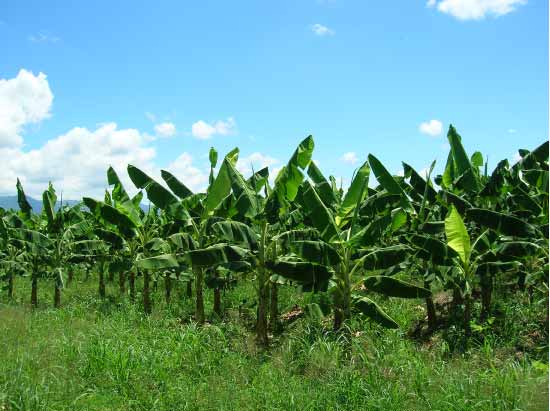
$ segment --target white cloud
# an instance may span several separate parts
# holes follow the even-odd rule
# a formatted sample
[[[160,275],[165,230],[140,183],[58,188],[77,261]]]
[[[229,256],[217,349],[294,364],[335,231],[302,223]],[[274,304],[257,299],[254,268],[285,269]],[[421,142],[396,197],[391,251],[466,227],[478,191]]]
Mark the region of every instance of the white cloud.
[[[195,122],[192,126],[191,134],[196,138],[205,140],[210,138],[216,135],[221,135],[223,136],[233,134],[236,132],[236,123],[233,117],[229,117],[226,121],[219,120],[211,124],[207,123],[202,120]]]
[[[270,167],[270,176],[274,171],[271,166],[278,164],[279,160],[264,154],[258,152],[254,152],[248,156],[239,158],[237,162],[237,168],[240,173],[247,176],[252,174],[252,168],[255,172],[265,167]]]
[[[508,133],[513,134],[517,133],[517,130],[512,128],[510,128],[509,130],[508,128]]]
[[[119,129],[116,123],[112,122],[98,125],[95,129],[80,127],[74,127],[64,134],[49,140],[43,146],[25,151],[21,134],[25,125],[31,123],[38,123],[49,116],[53,98],[46,76],[41,73],[36,76],[22,69],[16,77],[8,80],[0,80],[0,162],[2,169],[0,176],[0,194],[14,194],[16,179],[20,178],[27,194],[38,199],[51,180],[58,193],[63,193],[64,199],[79,199],[84,196],[102,197],[107,184],[106,169],[112,165],[130,193],[138,192],[129,178],[126,169],[128,164],[134,164],[161,183],[160,168],[156,162],[156,149],[149,144],[153,137],[136,129]],[[192,190],[203,189],[208,179],[208,169],[202,170],[193,165],[193,158],[187,153],[183,153],[166,167],[171,171]],[[171,127],[160,127],[161,132],[170,133]]]
[[[50,179],[58,191],[63,191],[65,198],[79,198],[84,195],[101,195],[106,185],[106,171],[109,165],[113,166],[128,188],[134,187],[127,177],[126,167],[130,162],[148,172],[152,172],[154,168],[153,162],[156,152],[154,148],[146,146],[143,134],[134,129],[118,129],[116,123],[106,123],[92,131],[81,127],[72,128],[67,133],[46,142],[42,147],[25,152],[19,148],[8,148],[0,149],[0,160],[4,166],[4,172],[0,178],[0,192],[8,193],[13,192],[16,178],[20,177],[27,193],[38,198]]]
[[[432,120],[425,122],[421,123],[419,127],[419,131],[423,134],[429,135],[434,137],[440,135],[442,132],[443,127],[442,122],[438,120],[432,119]]]
[[[29,35],[28,40],[34,43],[56,43],[61,39],[58,37],[48,33],[40,32],[40,33],[33,35]]]
[[[20,134],[26,124],[37,123],[50,116],[50,111],[53,99],[53,95],[51,91],[45,74],[39,73],[36,77],[32,72],[22,69],[15,78],[9,79],[0,79],[0,148],[5,147],[18,147],[24,142]]]
[[[526,4],[528,0],[442,0],[437,3],[437,8],[440,12],[452,15],[454,17],[460,20],[478,20],[483,19],[488,16],[498,17],[514,11],[519,6]],[[427,5],[435,6],[435,1],[429,1]]]
[[[355,152],[347,152],[343,154],[340,159],[344,162],[345,162],[352,165],[358,162],[358,158]]]
[[[174,136],[176,132],[176,128],[174,124],[170,122],[163,122],[165,123],[156,124],[154,128],[157,135],[161,137],[170,137]]]
[[[431,7],[430,8],[435,6],[436,4],[436,0],[428,0],[426,4],[427,7]]]
[[[174,161],[167,166],[166,169],[176,176],[184,184],[193,191],[197,191],[205,189],[208,182],[208,173],[194,166],[193,165],[193,158],[188,152],[184,152]]]
[[[328,27],[318,23],[317,23],[313,25],[312,24],[311,29],[315,35],[320,36],[331,36],[335,34],[334,30]]]

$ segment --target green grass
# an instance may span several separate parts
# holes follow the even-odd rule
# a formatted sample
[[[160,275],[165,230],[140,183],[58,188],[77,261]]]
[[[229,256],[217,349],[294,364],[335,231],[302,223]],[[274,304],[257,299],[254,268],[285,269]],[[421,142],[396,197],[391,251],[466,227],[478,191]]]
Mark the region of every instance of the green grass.
[[[199,327],[188,321],[193,305],[183,295],[183,290],[174,290],[172,304],[163,304],[162,282],[154,296],[155,308],[150,318],[143,315],[139,304],[133,305],[117,297],[118,291],[113,284],[108,287],[109,298],[103,302],[98,298],[95,281],[74,282],[63,292],[63,308],[56,310],[50,307],[52,300],[50,283],[40,283],[41,306],[34,313],[28,308],[29,280],[17,278],[16,301],[7,302],[4,293],[0,298],[0,410],[343,410],[548,410],[548,381],[547,358],[528,353],[517,356],[517,336],[512,325],[502,325],[502,333],[488,333],[466,353],[451,352],[443,335],[437,335],[426,345],[406,338],[406,328],[423,315],[420,301],[383,300],[383,304],[404,328],[400,330],[385,330],[356,318],[350,325],[353,336],[350,357],[345,354],[341,341],[317,324],[302,319],[289,326],[282,335],[276,336],[269,351],[258,351],[250,329],[251,320],[240,319],[237,307],[243,299],[253,300],[253,289],[248,283],[226,292],[223,298],[228,318]],[[281,289],[281,311],[313,298],[289,288]],[[537,315],[522,308],[519,314],[524,321]],[[211,301],[207,301],[207,311],[211,310]]]

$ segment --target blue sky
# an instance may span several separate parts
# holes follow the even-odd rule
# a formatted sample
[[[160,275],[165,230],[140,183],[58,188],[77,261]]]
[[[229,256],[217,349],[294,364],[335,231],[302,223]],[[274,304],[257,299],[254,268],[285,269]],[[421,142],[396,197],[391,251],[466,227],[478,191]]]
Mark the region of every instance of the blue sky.
[[[169,168],[196,190],[204,186],[207,174],[207,150],[214,145],[222,154],[237,145],[241,150],[241,170],[268,165],[275,170],[286,161],[300,140],[313,133],[316,145],[314,156],[324,172],[348,180],[356,167],[372,152],[394,173],[398,173],[402,159],[421,170],[436,158],[442,166],[447,153],[445,133],[449,123],[455,124],[469,153],[477,149],[488,155],[491,166],[504,157],[512,159],[517,148],[533,148],[548,138],[548,6],[546,1],[504,0],[369,1],[329,0],[139,2],[129,1],[66,2],[5,0],[0,5],[0,103],[0,158],[6,170],[0,180],[0,194],[14,193],[16,175],[20,177],[31,194],[38,195],[50,179],[68,198],[86,194],[100,195],[105,185],[105,167],[112,163],[121,175],[128,161],[156,175],[160,168]]]

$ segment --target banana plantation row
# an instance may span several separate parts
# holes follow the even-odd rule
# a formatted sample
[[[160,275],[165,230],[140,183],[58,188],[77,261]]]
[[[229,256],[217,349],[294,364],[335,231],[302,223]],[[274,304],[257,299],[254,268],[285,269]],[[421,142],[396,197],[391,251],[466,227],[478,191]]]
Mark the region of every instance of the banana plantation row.
[[[521,159],[512,166],[505,159],[489,174],[481,152],[468,156],[454,127],[448,130],[450,150],[443,174],[431,179],[435,161],[425,177],[403,162],[403,176],[393,176],[373,154],[356,170],[348,190],[339,188],[333,175],[328,180],[311,160],[315,142],[311,136],[302,141],[270,186],[268,168],[261,169],[246,180],[237,170],[238,148],[225,155],[216,175],[217,151],[210,149],[210,183],[205,193],[194,193],[172,173],[161,171],[167,189],[135,166],[128,165],[128,176],[140,192],[131,198],[112,167],[107,170],[109,189],[102,201],[86,197],[77,206],[58,205],[52,184],[43,194],[43,213],[34,213],[18,180],[17,185],[19,212],[0,210],[1,271],[8,297],[12,296],[15,275],[29,276],[32,283],[31,304],[37,306],[38,278],[50,278],[55,290],[54,306],[60,306],[64,281],[70,280],[77,264],[98,272],[100,296],[105,297],[105,277],[117,274],[122,294],[136,299],[136,281],[143,281],[141,297],[146,314],[152,310],[151,282],[163,276],[169,294],[173,280],[187,283],[188,296],[194,290],[196,323],[205,322],[204,289],[214,290],[214,311],[222,317],[221,291],[234,281],[254,281],[257,292],[256,338],[260,344],[268,344],[268,328],[278,322],[277,292],[282,283],[298,287],[307,292],[326,294],[324,313],[333,317],[334,330],[340,330],[352,315],[364,315],[384,327],[395,328],[399,325],[371,298],[374,292],[390,297],[424,299],[431,329],[438,321],[431,290],[437,287],[452,293],[454,306],[460,307],[465,337],[470,335],[473,300],[480,299],[482,319],[491,315],[493,284],[507,282],[520,289],[527,287],[547,299],[548,243],[548,141],[532,151],[519,150]],[[153,206],[146,212],[141,208],[144,192]]]

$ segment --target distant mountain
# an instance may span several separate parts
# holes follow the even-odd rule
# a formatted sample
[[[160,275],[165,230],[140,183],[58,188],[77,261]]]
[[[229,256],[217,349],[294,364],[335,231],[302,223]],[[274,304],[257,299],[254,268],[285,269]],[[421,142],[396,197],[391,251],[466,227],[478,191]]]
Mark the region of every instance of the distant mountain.
[[[0,196],[0,207],[6,209],[19,210],[19,206],[17,200],[17,195],[11,196]],[[41,200],[35,199],[27,195],[27,199],[32,208],[35,213],[41,213],[43,204]],[[75,200],[63,200],[63,204],[72,206],[79,202]],[[57,207],[61,206],[59,200],[56,206]]]

